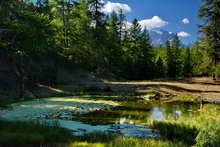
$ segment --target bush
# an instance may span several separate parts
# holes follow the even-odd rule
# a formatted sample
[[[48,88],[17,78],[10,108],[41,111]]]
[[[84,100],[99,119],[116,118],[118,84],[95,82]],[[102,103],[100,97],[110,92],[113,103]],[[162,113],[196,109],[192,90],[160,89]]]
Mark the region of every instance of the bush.
[[[214,121],[207,123],[206,127],[202,128],[199,133],[197,137],[196,138],[196,147],[220,147],[220,127],[219,122],[212,122]]]

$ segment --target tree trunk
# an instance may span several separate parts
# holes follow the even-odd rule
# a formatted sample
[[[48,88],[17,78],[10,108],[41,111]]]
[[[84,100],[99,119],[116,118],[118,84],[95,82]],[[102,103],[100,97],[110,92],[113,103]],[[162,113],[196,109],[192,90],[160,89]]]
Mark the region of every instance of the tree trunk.
[[[22,98],[24,97],[25,89],[25,75],[23,67],[23,60],[21,55],[19,55],[18,60],[18,61],[17,63],[15,59],[13,63],[12,63],[14,68],[13,69],[14,72],[16,76],[18,83],[18,88],[19,92],[18,96],[20,100]]]

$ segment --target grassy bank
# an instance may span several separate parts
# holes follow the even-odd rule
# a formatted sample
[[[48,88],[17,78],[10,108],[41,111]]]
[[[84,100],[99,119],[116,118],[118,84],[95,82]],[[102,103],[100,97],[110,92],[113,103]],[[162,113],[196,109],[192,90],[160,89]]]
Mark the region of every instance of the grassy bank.
[[[46,123],[41,124],[37,122],[18,122],[0,121],[0,145],[5,147],[10,146],[26,146],[30,147],[35,146],[67,147],[188,147],[192,146],[201,147],[218,147],[220,143],[220,129],[219,124],[220,120],[218,116],[217,116],[219,108],[212,105],[205,107],[201,111],[202,115],[196,118],[192,119],[186,118],[176,121],[168,121],[152,122],[151,127],[153,128],[161,134],[161,138],[157,139],[149,138],[131,138],[121,137],[116,135],[112,135],[108,134],[95,132],[81,137],[73,136],[71,134],[68,130],[58,127],[60,126],[55,121],[51,127]]]
[[[35,121],[29,122],[22,122],[18,121],[14,122],[8,121],[2,121],[1,119],[0,124],[0,144],[5,145],[9,145],[13,144],[14,146],[19,145],[30,146],[36,144],[47,144],[62,143],[66,143],[71,141],[72,137],[70,132],[69,131],[59,127],[59,125],[55,122],[50,126],[46,123],[40,123]]]
[[[18,122],[0,121],[0,145],[5,147],[10,146],[25,146],[29,147],[36,146],[40,146],[63,147],[73,147],[77,146],[82,147],[80,146],[95,147],[105,147],[103,146],[112,147],[124,147],[122,146],[131,147],[139,147],[143,146],[150,147],[183,147],[187,145],[179,141],[160,140],[154,139],[148,139],[126,138],[117,136],[103,133],[94,133],[79,137],[70,135],[72,134],[69,131],[62,128],[59,128],[58,124],[54,123],[52,127],[45,123],[41,124],[37,122]]]
[[[184,116],[177,120],[159,121],[152,121],[142,120],[157,132],[161,134],[161,138],[157,139],[151,138],[128,138],[119,136],[96,132],[79,137],[77,136],[72,136],[70,131],[59,127],[58,123],[54,122],[53,125],[48,125],[48,123],[30,122],[18,122],[0,121],[0,147],[15,146],[29,146],[27,147],[37,146],[72,147],[78,146],[80,147],[84,146],[93,147],[188,147],[192,146],[201,147],[220,147],[220,115],[219,117],[220,108],[218,105],[206,104],[198,110],[199,115],[191,117]],[[136,103],[129,99],[125,99],[128,101],[125,103],[121,104],[122,110],[130,110],[128,111],[123,111],[115,110],[115,113],[112,109],[111,113],[115,114],[120,113],[117,115],[125,113],[129,115],[134,115],[140,116],[142,111],[147,111],[150,109],[143,103]],[[161,106],[168,103],[172,103],[174,105],[178,104],[179,102],[184,103],[191,105],[194,103],[198,103],[198,101],[194,101],[187,97],[180,97],[174,99],[180,101],[161,101],[160,107]],[[115,100],[116,101],[122,97],[111,97],[111,100]],[[98,100],[104,97],[93,96],[93,98]],[[139,113],[135,113],[131,110],[138,110]],[[147,113],[143,113],[144,116]],[[109,97],[105,97],[109,99]]]
[[[179,120],[175,121],[168,121],[152,122],[151,127],[161,134],[162,138],[167,140],[174,141],[180,141],[189,146],[204,147],[219,147],[220,145],[220,118],[219,114],[220,110],[220,107],[216,105],[215,105],[210,104],[206,105],[200,109],[200,113],[201,114],[196,117],[191,118],[187,117],[184,117]]]

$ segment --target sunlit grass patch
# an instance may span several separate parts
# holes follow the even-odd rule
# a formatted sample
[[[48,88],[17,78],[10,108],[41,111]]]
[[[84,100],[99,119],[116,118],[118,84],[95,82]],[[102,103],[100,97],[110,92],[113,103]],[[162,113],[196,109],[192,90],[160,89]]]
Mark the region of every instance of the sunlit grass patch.
[[[106,145],[108,147],[185,147],[189,146],[181,142],[177,141],[160,140],[154,139],[146,139],[130,138],[126,138],[120,137]]]
[[[103,143],[95,143],[81,142],[76,142],[72,143],[68,144],[70,145],[66,145],[66,147],[105,147],[105,144]]]
[[[55,102],[61,102],[76,103],[84,103],[99,104],[104,104],[113,105],[117,105],[119,104],[115,102],[110,100],[103,100],[105,99],[100,100],[92,99],[90,97],[90,99],[82,97],[78,97],[74,96],[75,97],[59,97],[44,99],[44,101]]]
[[[177,96],[173,96],[173,97],[169,99],[164,101],[164,102],[169,103],[184,103],[193,104],[194,103],[195,104],[200,102],[202,100],[200,99],[192,96],[186,95],[175,95]]]
[[[88,147],[92,146],[97,147],[188,147],[188,145],[180,141],[174,141],[164,140],[149,138],[132,138],[110,135],[111,134],[106,134],[95,132],[97,133],[87,134],[86,136],[80,137],[79,136],[78,141],[74,141],[70,144],[66,146],[69,147],[75,146],[84,147]]]

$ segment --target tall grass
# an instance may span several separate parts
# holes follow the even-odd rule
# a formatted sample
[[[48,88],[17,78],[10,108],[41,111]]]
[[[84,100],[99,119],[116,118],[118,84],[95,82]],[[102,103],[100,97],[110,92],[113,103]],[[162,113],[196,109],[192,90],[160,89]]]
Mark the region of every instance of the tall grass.
[[[89,134],[83,137],[78,137],[78,141],[76,140],[66,146],[69,147],[91,147],[188,147],[188,145],[180,141],[176,141],[162,140],[150,138],[132,138],[116,136],[108,134],[98,133],[91,133],[93,134]]]
[[[188,118],[186,117],[176,121],[172,121],[152,122],[151,127],[155,129],[161,134],[162,138],[167,140],[174,141],[180,141],[190,146],[201,147],[220,147],[220,115],[219,117],[220,108],[219,106],[209,104],[211,105],[205,105],[202,109],[198,110],[201,112],[200,113],[197,117],[192,118]]]
[[[0,147],[15,146],[33,147],[37,146],[48,147],[186,147],[187,145],[180,141],[175,141],[163,140],[153,139],[141,138],[143,139],[122,137],[115,135],[111,135],[106,133],[102,133],[96,132],[82,136],[72,136],[71,133],[67,130],[59,127],[58,123],[50,124],[44,123],[40,123],[35,121],[31,122],[25,122],[15,121],[17,122],[4,121],[0,120]]]
[[[42,123],[35,121],[28,122],[14,121],[5,121],[1,120],[0,123],[0,144],[8,145],[13,144],[14,146],[24,144],[22,145],[45,144],[64,143],[70,142],[72,138],[72,137],[71,133],[67,130],[59,127],[60,126],[56,123],[50,124],[46,123]]]

